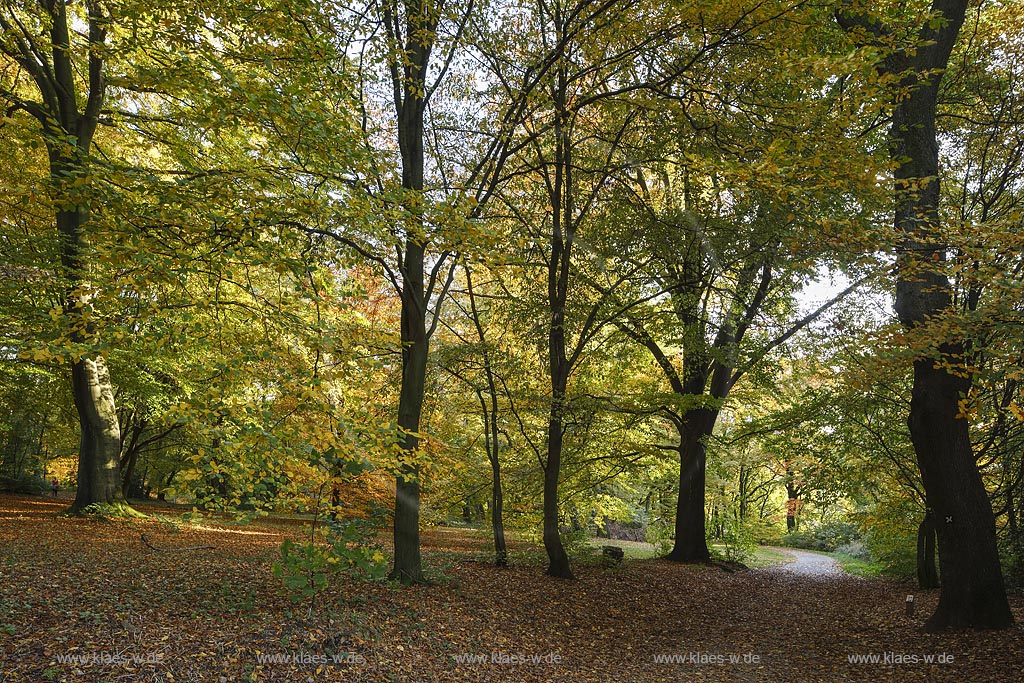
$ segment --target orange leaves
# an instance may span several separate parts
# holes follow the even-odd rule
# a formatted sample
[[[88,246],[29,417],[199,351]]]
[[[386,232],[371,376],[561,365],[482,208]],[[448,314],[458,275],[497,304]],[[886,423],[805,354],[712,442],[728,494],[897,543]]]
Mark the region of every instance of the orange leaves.
[[[158,521],[109,523],[52,517],[60,506],[31,498],[0,496],[0,525],[5,591],[0,601],[0,668],[11,681],[138,679],[170,681],[413,681],[431,683],[443,681],[540,683],[549,681],[636,682],[763,680],[796,681],[872,680],[893,668],[850,664],[847,656],[870,652],[949,652],[955,657],[942,667],[900,666],[900,681],[964,680],[991,683],[1013,680],[1022,654],[1018,632],[922,634],[919,627],[938,596],[920,593],[917,617],[904,616],[905,585],[885,580],[844,578],[809,579],[774,571],[726,573],[716,568],[632,560],[614,572],[581,565],[577,582],[552,582],[526,557],[537,550],[512,540],[513,568],[504,571],[474,560],[488,549],[487,535],[464,530],[425,530],[423,540],[428,564],[445,564],[442,583],[427,588],[399,589],[340,580],[324,593],[324,609],[311,617],[293,607],[268,568],[284,538],[301,536],[301,527],[279,520],[257,522],[246,529],[181,526],[172,532]],[[215,545],[216,550],[173,553],[148,552],[137,539],[142,528],[172,546]],[[131,671],[108,656],[86,666],[59,662],[58,655],[116,652],[130,659]]]

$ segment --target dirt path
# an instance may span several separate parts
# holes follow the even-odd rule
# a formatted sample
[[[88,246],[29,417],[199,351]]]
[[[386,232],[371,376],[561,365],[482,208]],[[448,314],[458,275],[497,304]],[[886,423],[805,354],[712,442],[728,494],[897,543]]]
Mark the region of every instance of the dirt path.
[[[842,568],[840,564],[832,558],[822,554],[787,548],[779,549],[795,558],[794,562],[775,568],[778,570],[806,577],[816,577],[820,578],[846,576],[846,572]]]

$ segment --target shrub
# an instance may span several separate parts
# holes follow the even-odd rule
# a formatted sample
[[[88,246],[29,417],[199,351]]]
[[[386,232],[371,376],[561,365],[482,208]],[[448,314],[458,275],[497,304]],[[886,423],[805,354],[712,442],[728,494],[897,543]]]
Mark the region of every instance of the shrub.
[[[864,543],[860,541],[853,541],[841,545],[836,548],[837,553],[863,560],[868,561],[872,559],[870,551]]]
[[[1024,533],[1019,532],[1015,535],[1008,533],[999,539],[999,549],[1006,583],[1009,589],[1019,591],[1024,590]]]
[[[833,552],[840,546],[852,543],[860,539],[860,534],[855,526],[846,522],[829,522],[808,530],[793,531],[783,535],[781,541],[784,546],[817,551]]]
[[[34,495],[41,495],[50,492],[51,485],[46,479],[39,477],[26,474],[23,474],[16,477],[4,476],[0,476],[0,491]]]
[[[387,571],[387,559],[380,547],[373,541],[377,530],[373,520],[357,519],[333,522],[329,525],[331,542],[325,544],[312,541],[298,542],[287,539],[281,545],[281,559],[273,564],[272,570],[274,575],[282,580],[294,602],[309,600],[311,604],[318,593],[327,588],[332,575],[342,573],[369,580],[383,579]]]
[[[723,526],[721,536],[718,540],[724,546],[723,559],[729,562],[737,562],[741,563],[753,555],[757,545],[750,526],[730,515],[725,518],[725,522]]]
[[[590,536],[586,529],[582,528],[576,529],[569,528],[561,530],[560,534],[563,545],[566,552],[570,557],[577,558],[586,557],[593,554],[593,549],[590,545]]]
[[[868,549],[872,558],[884,567],[885,573],[902,577],[912,577],[916,575],[917,560],[916,555],[917,545],[916,530],[902,529],[884,526],[879,526],[871,529],[865,534],[864,542]]]
[[[792,531],[783,535],[780,540],[783,546],[801,549],[815,550],[819,549],[817,546],[817,540],[811,532],[807,531]]]
[[[646,538],[647,542],[655,546],[656,550],[659,555],[666,555],[672,550],[674,539],[674,525],[670,524],[667,520],[657,520],[650,523],[646,530]]]
[[[748,528],[754,542],[758,545],[777,546],[782,544],[782,539],[783,531],[777,524],[773,524],[765,520],[756,520],[748,524]]]
[[[813,532],[818,544],[822,550],[833,551],[839,546],[851,543],[860,539],[861,536],[857,528],[853,524],[846,522],[834,521],[822,524],[815,528]]]

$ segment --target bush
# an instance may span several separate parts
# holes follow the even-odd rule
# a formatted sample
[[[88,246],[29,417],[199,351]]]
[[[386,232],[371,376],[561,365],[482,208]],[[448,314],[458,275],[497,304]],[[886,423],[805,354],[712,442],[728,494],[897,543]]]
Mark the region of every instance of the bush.
[[[747,524],[752,538],[757,545],[777,546],[782,544],[782,539],[783,531],[777,524],[773,524],[765,520],[757,520]]]
[[[328,587],[330,575],[344,573],[367,580],[379,580],[384,578],[387,572],[387,558],[374,540],[377,529],[373,520],[361,519],[351,519],[330,523],[330,544],[323,544],[311,541],[297,542],[287,539],[282,543],[280,560],[273,563],[272,570],[274,575],[283,581],[293,601],[298,602],[305,600],[313,601],[317,594]]]
[[[846,522],[828,522],[809,530],[793,531],[783,535],[781,541],[784,546],[803,549],[830,552],[836,551],[839,546],[847,545],[861,539],[860,534],[855,526]]]
[[[569,528],[563,529],[560,533],[561,539],[565,550],[568,555],[573,558],[580,558],[587,557],[593,554],[593,549],[589,542],[590,538],[589,534],[585,528],[575,529]]]
[[[822,524],[815,528],[813,532],[822,550],[835,551],[837,547],[851,543],[860,539],[861,535],[856,527],[852,523],[835,521]]]
[[[646,532],[646,538],[647,542],[655,546],[656,550],[659,555],[667,555],[672,549],[674,541],[674,526],[664,519],[651,522],[647,527]]]
[[[870,551],[864,543],[860,541],[852,541],[836,547],[836,553],[867,561],[872,559]]]
[[[792,531],[783,535],[780,540],[781,544],[786,547],[811,550],[818,550],[817,540],[811,532],[807,531]]]
[[[15,493],[35,495],[42,495],[50,492],[51,486],[49,482],[43,478],[25,474],[16,477],[0,476],[0,491]]]
[[[872,527],[865,535],[864,542],[868,549],[872,558],[884,567],[885,573],[892,575],[909,578],[916,575],[917,561],[916,555],[917,547],[916,530],[894,528],[883,526]]]
[[[1024,533],[1018,532],[1018,535],[1008,534],[999,539],[999,549],[1006,583],[1008,588],[1018,591],[1024,590]]]
[[[751,527],[747,524],[731,515],[724,517],[724,523],[720,531],[720,535],[717,539],[708,538],[709,545],[713,539],[725,547],[721,554],[724,561],[742,563],[755,553],[757,545]]]

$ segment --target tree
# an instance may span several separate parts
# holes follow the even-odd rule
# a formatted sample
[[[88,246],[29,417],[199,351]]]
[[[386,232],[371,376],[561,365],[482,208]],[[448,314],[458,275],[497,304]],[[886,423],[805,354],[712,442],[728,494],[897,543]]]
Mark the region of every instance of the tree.
[[[455,362],[466,369],[460,369],[451,362],[441,365],[445,370],[458,378],[471,389],[479,406],[484,436],[484,446],[491,471],[491,487],[490,508],[496,567],[507,567],[508,563],[503,514],[504,502],[501,473],[501,437],[499,399],[499,380],[493,359],[495,351],[493,343],[488,340],[486,321],[489,311],[482,308],[474,288],[472,266],[464,261],[465,293],[468,307],[459,300],[454,302],[471,321],[476,339],[471,342],[452,328],[453,333],[464,346]],[[467,370],[477,375],[482,374],[482,382],[474,378]]]
[[[856,289],[860,280],[804,317],[794,315],[792,297],[821,263],[856,268],[858,259],[833,253],[829,246],[841,244],[844,230],[833,227],[846,220],[859,227],[864,218],[849,215],[865,189],[863,170],[848,161],[864,155],[836,156],[836,148],[853,149],[849,118],[836,112],[847,106],[840,91],[826,85],[851,65],[834,56],[817,57],[814,68],[801,73],[787,61],[801,62],[801,50],[815,53],[831,49],[827,37],[813,31],[795,35],[788,20],[814,8],[767,5],[749,10],[738,8],[686,44],[717,47],[712,53],[683,54],[691,66],[685,85],[717,96],[690,100],[684,86],[651,128],[658,141],[635,181],[631,199],[633,220],[645,223],[644,248],[655,258],[646,276],[668,293],[657,306],[635,311],[618,324],[623,333],[650,352],[672,392],[659,408],[679,437],[674,447],[680,461],[674,547],[667,558],[682,562],[705,562],[710,558],[705,531],[707,446],[724,406],[737,382],[826,310]],[[731,69],[712,68],[724,63],[737,65]],[[750,69],[760,74],[756,80],[745,75]]]
[[[398,143],[401,188],[396,192],[380,165],[375,166],[369,189],[374,192],[385,213],[396,217],[395,224],[386,227],[383,236],[361,242],[339,232],[326,233],[383,270],[401,300],[400,340],[402,347],[402,369],[397,421],[402,434],[402,461],[397,470],[394,516],[395,559],[391,577],[407,584],[424,582],[419,540],[420,470],[417,460],[427,377],[430,340],[440,320],[442,307],[455,274],[457,252],[462,244],[468,218],[480,211],[465,204],[482,204],[494,173],[500,172],[502,137],[497,134],[481,155],[470,154],[461,186],[452,186],[444,172],[447,161],[435,155],[432,160],[442,177],[428,180],[426,168],[428,142],[426,116],[429,106],[438,106],[449,73],[465,46],[465,30],[479,8],[474,2],[448,4],[431,0],[386,1],[378,8],[377,25],[364,43],[368,46],[381,28],[383,64],[388,73],[390,106],[394,113],[394,127],[383,132]],[[363,127],[370,147],[381,132],[370,124],[368,112],[375,106],[372,82],[366,82],[362,94]],[[379,252],[381,241],[394,253],[394,259]],[[441,136],[437,125],[430,130],[432,144]]]
[[[911,30],[911,45],[899,44],[892,28],[864,11],[845,8],[837,14],[838,21],[856,40],[883,48],[884,58],[878,69],[898,79],[889,138],[889,153],[894,164],[895,202],[895,227],[899,234],[895,309],[901,323],[911,332],[926,330],[930,319],[949,311],[952,301],[951,285],[944,269],[947,257],[940,235],[940,177],[936,117],[940,85],[968,9],[966,0],[934,0],[924,23]],[[914,379],[908,423],[928,503],[936,519],[942,586],[938,607],[925,624],[928,631],[950,628],[1005,628],[1013,623],[1000,568],[992,509],[975,460],[967,421],[960,404],[971,388],[970,374],[962,370],[966,349],[964,340],[942,338],[936,348],[917,354],[913,364]]]
[[[69,341],[79,349],[70,358],[72,391],[80,428],[78,487],[72,510],[81,512],[93,504],[111,505],[126,511],[118,471],[121,435],[111,380],[104,355],[93,349],[99,332],[91,317],[93,254],[90,246],[89,223],[94,207],[90,193],[93,141],[107,95],[106,65],[107,35],[113,18],[97,1],[67,3],[57,0],[45,0],[16,10],[8,2],[0,12],[0,50],[26,73],[35,89],[34,97],[17,81],[0,89],[0,96],[8,102],[10,113],[21,110],[36,118],[48,155],[51,199],[60,246],[59,272],[66,291],[62,307],[70,328]],[[84,86],[78,78],[79,68],[87,75]],[[86,30],[78,31],[72,25],[80,20]]]
[[[611,0],[605,2],[537,3],[532,12],[523,52],[533,57],[525,70],[525,87],[512,91],[519,81],[500,60],[493,60],[494,77],[504,88],[514,111],[526,111],[516,148],[521,150],[510,181],[502,187],[501,201],[517,230],[527,237],[519,242],[538,258],[527,267],[547,284],[543,298],[546,366],[549,394],[545,453],[537,453],[543,473],[543,541],[549,560],[547,574],[561,578],[574,577],[560,534],[559,488],[570,403],[569,380],[589,345],[614,315],[610,313],[608,292],[589,302],[586,297],[574,297],[574,271],[588,260],[592,247],[579,256],[581,233],[593,223],[598,228],[605,188],[623,165],[621,142],[636,119],[614,103],[615,98],[665,74],[645,72],[638,62],[642,49],[673,34],[659,14],[645,30],[626,40],[617,40],[616,28],[633,25],[631,12],[638,10],[640,3]],[[608,291],[616,290],[636,267],[629,264],[609,282]],[[617,69],[623,63],[636,65],[636,72],[627,71],[629,83],[616,83]]]

